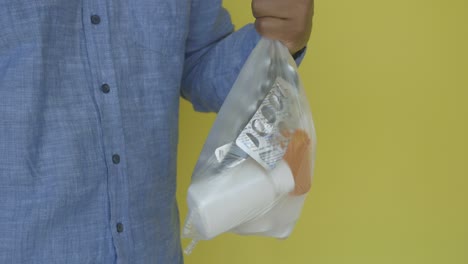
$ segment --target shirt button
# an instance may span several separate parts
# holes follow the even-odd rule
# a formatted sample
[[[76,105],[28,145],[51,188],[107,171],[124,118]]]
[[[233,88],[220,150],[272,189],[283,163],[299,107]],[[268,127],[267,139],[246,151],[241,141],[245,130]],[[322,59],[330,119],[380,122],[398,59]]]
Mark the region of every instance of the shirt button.
[[[124,230],[124,228],[123,224],[119,222],[118,224],[117,222],[116,229],[118,233],[122,233]]]
[[[120,162],[120,156],[118,154],[114,154],[112,157],[112,162],[115,164],[119,164]]]
[[[91,23],[95,25],[99,24],[101,21],[100,16],[96,15],[92,15],[91,18]]]
[[[102,92],[107,94],[108,93],[110,92],[110,86],[107,84],[103,84],[101,87]]]

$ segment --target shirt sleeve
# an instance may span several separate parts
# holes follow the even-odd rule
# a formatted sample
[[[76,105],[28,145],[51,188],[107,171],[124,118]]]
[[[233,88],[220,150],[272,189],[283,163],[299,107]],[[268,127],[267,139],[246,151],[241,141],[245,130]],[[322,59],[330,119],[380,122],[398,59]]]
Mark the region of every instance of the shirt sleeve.
[[[257,43],[260,37],[252,24],[247,25],[235,32],[231,20],[229,13],[223,8],[220,0],[192,0],[191,12],[189,33],[187,37],[185,55],[185,61],[181,89],[181,95],[192,103],[195,110],[205,112],[217,112],[220,108],[223,102],[248,56]]]

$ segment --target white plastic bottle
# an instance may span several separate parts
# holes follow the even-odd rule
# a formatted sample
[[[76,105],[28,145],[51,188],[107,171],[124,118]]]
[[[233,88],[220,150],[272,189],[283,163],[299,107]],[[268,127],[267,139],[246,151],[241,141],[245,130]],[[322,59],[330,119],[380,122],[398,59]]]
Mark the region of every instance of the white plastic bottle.
[[[269,172],[264,169],[255,161],[250,158],[238,166],[222,174],[211,177],[207,177],[197,182],[193,182],[188,191],[189,220],[191,227],[196,230],[200,239],[206,240],[211,239],[220,234],[231,230],[242,224],[262,215],[275,206],[279,199],[290,192],[294,189],[294,179],[290,170],[286,162],[280,161],[275,169]]]

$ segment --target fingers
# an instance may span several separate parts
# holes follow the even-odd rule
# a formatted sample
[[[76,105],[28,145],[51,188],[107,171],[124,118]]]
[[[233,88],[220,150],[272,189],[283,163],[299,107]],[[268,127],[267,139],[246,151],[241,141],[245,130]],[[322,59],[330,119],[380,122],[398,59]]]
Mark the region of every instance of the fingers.
[[[258,32],[263,36],[272,39],[276,39],[282,41],[288,48],[292,54],[305,47],[310,36],[312,26],[313,4],[314,2],[310,0],[252,0],[252,10],[256,20],[255,25]]]
[[[270,17],[283,19],[287,19],[291,18],[292,14],[289,1],[276,1],[260,0],[252,1],[252,10],[254,18]]]
[[[301,17],[310,17],[313,15],[314,7],[314,0],[253,0],[252,3],[252,11],[255,18],[266,17],[273,17],[283,19],[295,19]]]
[[[263,17],[257,18],[255,22],[255,26],[257,30],[262,36],[273,39],[281,39],[281,40],[289,38],[290,32],[289,27],[290,23],[283,19],[279,19],[274,17],[265,16],[267,17]]]

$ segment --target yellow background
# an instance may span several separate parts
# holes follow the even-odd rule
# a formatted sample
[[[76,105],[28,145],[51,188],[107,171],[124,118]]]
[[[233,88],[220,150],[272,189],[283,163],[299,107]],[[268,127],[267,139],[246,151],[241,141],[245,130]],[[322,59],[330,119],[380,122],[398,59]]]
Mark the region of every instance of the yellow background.
[[[285,241],[263,238],[242,237],[225,235],[199,245],[191,256],[186,257],[186,264],[312,263],[317,264],[430,264],[468,264],[468,20],[468,0],[379,0],[325,0],[317,1],[314,28],[307,56],[299,70],[313,110],[318,136],[318,156],[313,187],[293,235]],[[214,115],[194,113],[190,105],[183,101],[181,110],[178,185],[178,195],[182,220],[186,214],[185,194],[195,162],[214,119]],[[249,0],[227,0],[224,4],[231,11],[235,25],[239,27],[252,21]]]

